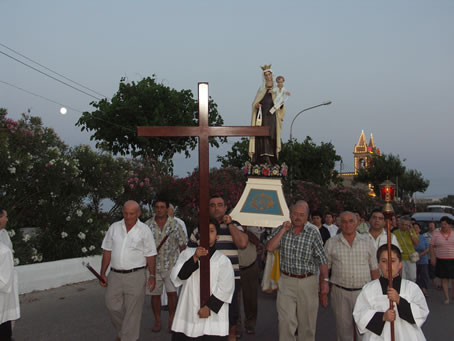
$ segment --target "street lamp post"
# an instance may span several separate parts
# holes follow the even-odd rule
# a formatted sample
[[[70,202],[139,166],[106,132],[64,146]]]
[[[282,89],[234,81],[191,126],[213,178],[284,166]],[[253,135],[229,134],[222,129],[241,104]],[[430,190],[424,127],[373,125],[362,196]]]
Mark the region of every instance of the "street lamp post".
[[[298,112],[294,118],[291,123],[290,132],[290,141],[291,141],[293,136],[292,133],[293,124],[297,117],[304,112],[318,107],[326,105],[330,105],[332,102],[330,101],[326,101],[328,102],[321,103],[321,104],[306,108],[302,110],[299,113]]]

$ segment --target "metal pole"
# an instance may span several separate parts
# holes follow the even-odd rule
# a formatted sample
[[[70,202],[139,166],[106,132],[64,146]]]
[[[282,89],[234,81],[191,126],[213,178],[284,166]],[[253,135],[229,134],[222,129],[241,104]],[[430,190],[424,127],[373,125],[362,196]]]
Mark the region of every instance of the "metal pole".
[[[321,104],[306,108],[297,113],[297,114],[294,118],[291,123],[290,132],[290,139],[291,141],[293,136],[292,133],[293,124],[297,117],[304,112],[318,107],[326,105],[330,105],[332,102],[330,101],[328,101]]]

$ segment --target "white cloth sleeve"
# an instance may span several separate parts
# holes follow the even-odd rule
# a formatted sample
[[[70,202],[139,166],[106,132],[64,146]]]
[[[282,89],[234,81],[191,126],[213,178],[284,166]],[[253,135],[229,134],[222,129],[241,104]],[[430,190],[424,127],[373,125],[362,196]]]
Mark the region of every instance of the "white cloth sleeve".
[[[178,275],[182,267],[187,260],[194,255],[196,249],[194,248],[187,248],[181,252],[173,268],[172,268],[170,277],[175,287],[179,287],[179,286],[183,285],[184,281],[179,278]]]
[[[414,283],[410,281],[405,281],[401,281],[409,288],[405,290],[401,289],[401,297],[405,298],[410,304],[411,310],[415,321],[418,327],[421,327],[426,320],[429,313],[429,311],[426,300],[422,292],[418,286]]]
[[[373,307],[369,299],[370,294],[372,290],[371,286],[374,286],[378,284],[379,289],[380,288],[380,284],[373,281],[366,285],[362,290],[357,298],[353,312],[353,316],[357,327],[360,334],[364,334],[367,330],[366,326],[367,326],[377,311],[373,309]],[[372,298],[376,297],[372,293]]]
[[[228,258],[224,256],[224,257],[220,258],[219,271],[219,275],[216,282],[215,286],[211,285],[212,291],[212,295],[213,295],[220,300],[227,303],[231,303],[232,298],[234,291],[235,285],[234,272],[233,267],[231,262]]]
[[[150,228],[145,228],[144,231],[144,256],[147,257],[153,256],[157,255],[157,251],[154,238]]]
[[[114,225],[111,225],[105,235],[102,244],[102,249],[108,251],[112,251],[112,229],[113,231],[112,226]]]
[[[2,244],[0,246],[0,292],[5,293],[10,293],[13,287],[14,271],[13,259],[12,258],[12,253],[8,247]]]

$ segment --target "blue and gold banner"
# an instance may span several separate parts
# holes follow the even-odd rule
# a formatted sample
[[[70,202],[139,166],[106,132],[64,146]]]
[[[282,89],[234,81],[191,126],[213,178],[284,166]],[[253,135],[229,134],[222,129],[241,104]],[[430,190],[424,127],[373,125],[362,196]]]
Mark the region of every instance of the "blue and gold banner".
[[[283,212],[279,201],[277,191],[271,190],[251,189],[243,206],[240,212],[243,213],[254,213],[259,214],[278,215],[283,216]]]

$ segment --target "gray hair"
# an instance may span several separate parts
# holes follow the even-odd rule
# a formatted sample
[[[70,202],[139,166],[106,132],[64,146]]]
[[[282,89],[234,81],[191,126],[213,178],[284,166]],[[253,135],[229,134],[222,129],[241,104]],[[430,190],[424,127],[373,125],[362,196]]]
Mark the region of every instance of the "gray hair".
[[[123,208],[124,208],[129,205],[133,205],[137,207],[136,208],[138,212],[141,211],[140,206],[136,201],[132,200],[129,200],[124,203]]]
[[[345,215],[352,215],[354,217],[355,223],[358,223],[356,214],[350,211],[345,211],[341,213],[339,217],[340,217],[341,221]]]
[[[403,216],[399,218],[399,220],[406,221],[412,222],[411,221],[411,217],[407,215],[408,216]]]
[[[298,206],[299,207],[304,207],[306,211],[306,214],[309,215],[309,206],[307,202],[303,200],[297,200],[290,208],[290,212],[292,212],[294,208]]]

